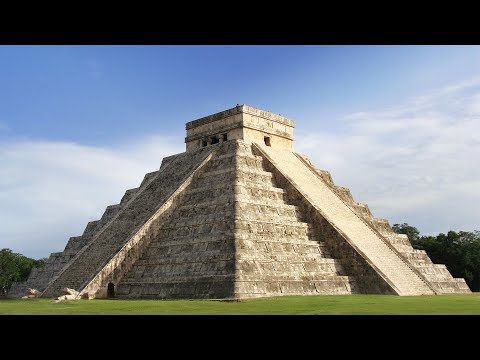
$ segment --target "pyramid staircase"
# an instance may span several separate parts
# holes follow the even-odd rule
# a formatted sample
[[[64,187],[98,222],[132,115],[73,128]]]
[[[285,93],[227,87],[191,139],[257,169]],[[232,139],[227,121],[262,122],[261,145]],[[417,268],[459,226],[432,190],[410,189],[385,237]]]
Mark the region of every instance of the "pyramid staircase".
[[[470,293],[471,291],[463,278],[453,278],[444,264],[434,264],[424,250],[414,249],[411,244],[407,235],[395,233],[386,219],[374,218],[367,204],[359,203],[354,200],[348,188],[335,185],[329,172],[315,167],[311,162],[309,158],[303,155],[297,154],[295,155],[320,178],[324,184],[328,186],[348,207],[374,231],[378,237],[387,242],[400,254],[404,261],[416,270],[429,284],[434,291],[439,294],[460,293]]]
[[[120,282],[117,293],[118,297],[147,298],[176,298],[247,297],[302,294],[349,294],[356,288],[353,277],[346,276],[340,263],[331,257],[323,245],[309,230],[309,225],[302,221],[297,208],[286,203],[284,191],[276,187],[272,174],[263,170],[263,159],[252,154],[251,145],[238,141],[225,143],[219,147],[209,163],[185,191],[183,199],[167,222],[160,229],[140,258]]]
[[[159,171],[147,174],[138,190],[127,192],[123,201],[124,205],[120,207],[113,217],[94,233],[91,240],[82,248],[76,254],[50,281],[42,294],[43,297],[50,297],[58,295],[64,287],[76,289],[83,289],[114,254],[116,254],[131,237],[152,215],[157,209],[159,204],[164,203],[168,198],[185,179],[210,153],[213,149],[205,149],[189,157],[184,153],[168,159],[163,163]]]

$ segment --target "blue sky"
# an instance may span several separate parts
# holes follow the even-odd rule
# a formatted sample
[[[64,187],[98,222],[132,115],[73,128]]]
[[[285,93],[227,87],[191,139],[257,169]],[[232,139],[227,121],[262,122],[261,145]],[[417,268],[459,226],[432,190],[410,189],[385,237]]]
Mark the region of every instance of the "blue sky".
[[[184,151],[185,122],[242,104],[246,104],[289,117],[295,121],[295,149],[310,156],[317,167],[330,171],[336,184],[349,187],[356,201],[368,203],[375,216],[388,219],[390,223],[407,222],[419,228],[422,233],[480,229],[476,208],[480,198],[480,172],[476,163],[480,153],[480,46],[129,46],[98,46],[0,46],[0,246],[35,257],[47,256],[50,252],[63,250],[68,237],[81,234],[86,222],[100,218],[107,205],[118,203],[126,189],[138,186],[145,173],[158,169],[162,157]]]

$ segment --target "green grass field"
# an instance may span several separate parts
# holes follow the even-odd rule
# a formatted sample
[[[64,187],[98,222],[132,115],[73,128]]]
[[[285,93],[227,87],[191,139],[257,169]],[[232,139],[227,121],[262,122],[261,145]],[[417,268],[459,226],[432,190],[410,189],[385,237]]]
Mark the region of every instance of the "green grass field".
[[[56,303],[48,299],[38,299],[14,300],[8,299],[0,300],[0,314],[147,314],[480,314],[480,293],[469,295],[457,295],[406,297],[379,295],[321,296],[296,296],[265,298],[255,299],[238,302],[231,302],[212,300],[82,300]]]

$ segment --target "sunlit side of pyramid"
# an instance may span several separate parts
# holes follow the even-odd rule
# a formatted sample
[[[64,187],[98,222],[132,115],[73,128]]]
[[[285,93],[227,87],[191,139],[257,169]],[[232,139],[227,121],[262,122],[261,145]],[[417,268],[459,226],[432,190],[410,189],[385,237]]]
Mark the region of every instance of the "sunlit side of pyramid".
[[[287,295],[340,294],[362,293],[412,295],[456,293],[471,292],[464,280],[453,278],[444,265],[433,263],[424,251],[413,249],[407,237],[393,232],[387,220],[374,218],[366,205],[354,201],[348,189],[336,186],[328,172],[315,168],[308,158],[293,151],[293,120],[245,105],[240,106],[187,123],[186,152],[164,158],[158,171],[147,174],[138,188],[127,190],[119,204],[108,207],[100,220],[89,223],[81,236],[70,238],[63,253],[52,253],[44,269],[32,271],[26,283],[14,284],[9,296],[22,296],[27,288],[37,288],[44,297],[58,296],[66,286],[95,297],[145,298],[240,298]]]

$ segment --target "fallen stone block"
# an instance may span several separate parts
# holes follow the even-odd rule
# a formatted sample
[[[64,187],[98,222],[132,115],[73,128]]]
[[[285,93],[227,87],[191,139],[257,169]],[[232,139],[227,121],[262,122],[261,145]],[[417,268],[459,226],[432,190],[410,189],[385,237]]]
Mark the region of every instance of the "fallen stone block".
[[[41,292],[36,289],[29,288],[27,291],[26,295],[30,297],[40,297]]]
[[[61,296],[60,296],[54,299],[55,301],[56,302],[72,300],[74,300],[76,299],[76,295],[63,295]]]
[[[74,295],[75,297],[79,295],[79,292],[73,289],[67,288],[65,288],[61,291],[66,295]]]

